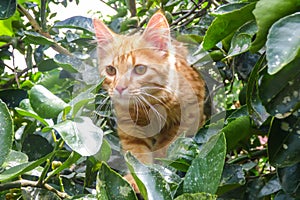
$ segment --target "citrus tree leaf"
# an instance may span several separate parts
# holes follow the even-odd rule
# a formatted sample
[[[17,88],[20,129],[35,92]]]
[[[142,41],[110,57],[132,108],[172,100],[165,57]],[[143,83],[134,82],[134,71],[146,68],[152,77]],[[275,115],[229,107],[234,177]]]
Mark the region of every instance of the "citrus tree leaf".
[[[252,52],[256,52],[263,47],[267,39],[267,36],[269,29],[275,21],[289,14],[291,14],[299,10],[300,8],[300,2],[297,0],[281,1],[283,0],[262,0],[258,1],[254,10],[253,11],[258,27],[258,31],[255,39],[251,46],[251,50]]]
[[[225,137],[223,133],[214,136],[207,142],[198,155],[193,161],[189,169],[186,174],[183,185],[184,192],[189,193],[193,193],[204,192],[212,194],[215,194],[217,190],[220,183],[221,178],[224,164],[225,160],[226,150],[226,144]]]
[[[251,3],[249,4],[238,4],[243,6],[242,7],[238,9],[234,9],[238,7],[236,6],[232,6],[231,4],[227,4],[220,7],[219,9],[226,10],[226,12],[223,12],[217,13],[217,16],[212,23],[208,29],[204,37],[203,46],[204,50],[208,50],[212,48],[219,42],[225,38],[240,27],[241,26],[248,21],[255,18],[254,17],[251,11],[255,8],[255,3]]]
[[[257,31],[257,27],[255,22],[254,20],[246,23],[237,30],[232,38],[230,48],[228,52],[228,56],[235,56],[240,54],[249,50],[251,45],[252,39],[255,34]]]
[[[10,151],[8,155],[5,160],[5,161],[1,167],[3,167],[5,169],[18,165],[24,163],[28,162],[28,156],[24,153],[23,153],[19,151],[11,150]]]
[[[299,54],[300,46],[300,39],[299,35],[300,31],[300,12],[282,18],[272,25],[269,31],[268,37],[266,45],[266,54],[268,62],[268,74],[275,74],[293,60]]]
[[[137,200],[137,198],[133,189],[129,183],[124,179],[121,176],[121,175],[111,169],[106,163],[102,162],[97,178],[97,190],[98,194],[97,195],[98,199],[107,199],[111,200],[115,199],[122,200]]]
[[[51,128],[57,131],[66,143],[70,148],[78,153],[83,156],[90,156],[96,154],[99,150],[102,144],[103,134],[102,129],[94,125],[91,119],[87,117],[78,117],[71,120],[67,120],[48,128],[43,129],[43,131],[47,131]]]
[[[299,163],[283,168],[278,168],[278,175],[281,186],[284,191],[288,194],[296,198],[297,200],[300,196],[300,188],[299,184],[300,180],[300,163]]]
[[[50,191],[45,189],[33,187],[24,187],[20,190],[22,190],[22,197],[24,200],[39,199],[46,199],[57,200],[61,200],[61,198],[53,192]]]
[[[292,165],[300,162],[300,148],[299,144],[300,140],[299,136],[300,132],[300,110],[294,112],[294,114],[284,119],[274,119],[269,134],[268,149],[269,159],[271,164],[276,167],[284,167]]]
[[[81,71],[83,71],[84,67],[82,61],[78,59],[67,55],[61,54],[56,54],[54,58],[54,60],[58,66],[62,67],[64,69],[69,72],[74,73]]]
[[[25,31],[24,33],[26,37],[25,36],[24,41],[29,43],[29,44],[46,45],[50,45],[54,44],[54,41],[53,40],[46,37],[36,32],[29,31]]]
[[[259,90],[259,94],[260,98],[268,113],[275,117],[280,119],[289,116],[295,109],[299,108],[300,104],[300,93],[299,89],[300,79],[300,67],[299,69],[300,62],[300,58],[297,58],[294,60],[274,75],[270,75],[267,73],[263,74],[262,78],[260,79]]]
[[[13,134],[14,130],[13,127],[13,123],[12,118],[8,109],[5,103],[0,99],[0,166],[3,164],[9,153],[11,149],[13,141]]]
[[[17,7],[17,3],[16,0],[4,0],[6,1],[1,1],[0,4],[0,20],[6,19],[12,16],[15,12]]]
[[[56,28],[70,28],[79,29],[91,32],[92,34],[94,31],[94,30],[91,18],[89,18],[81,16],[75,16],[70,18],[69,18],[65,20],[55,23],[53,27]]]
[[[32,108],[30,104],[30,103],[29,99],[23,99],[20,103],[19,107],[16,107],[15,109],[20,115],[24,116],[31,117],[39,121],[45,125],[48,126],[48,122],[38,115]]]
[[[69,111],[71,107],[58,97],[49,91],[48,89],[41,85],[34,85],[29,92],[29,97],[30,103],[33,109],[40,117],[47,118],[54,118],[58,116],[58,114],[64,110]]]
[[[31,162],[25,163],[20,164],[12,167],[4,171],[0,174],[0,181],[3,182],[14,178],[18,176],[34,169],[39,166],[52,156],[54,152],[51,152],[51,153],[42,158],[39,159]]]
[[[172,199],[167,183],[164,179],[160,173],[160,172],[153,168],[147,166],[141,163],[132,155],[130,153],[126,153],[125,158],[126,161],[129,169],[136,182],[139,189],[142,195],[145,199],[166,200]]]

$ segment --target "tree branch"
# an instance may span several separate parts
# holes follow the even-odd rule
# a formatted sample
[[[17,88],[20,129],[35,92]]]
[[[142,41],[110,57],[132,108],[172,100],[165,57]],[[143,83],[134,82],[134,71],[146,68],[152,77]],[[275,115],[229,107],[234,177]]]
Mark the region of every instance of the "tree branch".
[[[19,12],[23,14],[29,21],[34,30],[39,33],[45,37],[46,37],[52,40],[52,39],[51,35],[47,32],[44,32],[41,27],[40,27],[38,23],[31,15],[22,5],[18,4],[17,7]],[[55,42],[51,47],[56,51],[59,53],[68,55],[72,56],[72,55],[68,50],[61,46],[57,43]]]
[[[66,198],[70,197],[67,193],[63,192],[61,192],[57,190],[48,184],[45,184],[41,186],[39,186],[37,181],[33,181],[21,179],[16,181],[5,183],[0,184],[0,191],[3,191],[15,188],[27,187],[27,186],[39,188],[43,188],[54,193],[60,197],[61,198]]]

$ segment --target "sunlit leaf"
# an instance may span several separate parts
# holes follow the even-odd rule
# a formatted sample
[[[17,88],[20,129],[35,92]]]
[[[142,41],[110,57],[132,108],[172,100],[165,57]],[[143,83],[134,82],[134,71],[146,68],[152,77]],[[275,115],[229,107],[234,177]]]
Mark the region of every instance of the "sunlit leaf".
[[[210,194],[206,193],[196,193],[194,194],[184,194],[179,196],[174,199],[177,200],[216,200],[217,198],[217,196],[215,195]]]
[[[252,13],[252,11],[255,7],[255,3],[251,3],[244,6],[239,9],[235,9],[228,11],[217,16],[208,29],[204,37],[203,47],[206,51],[212,48],[219,42],[225,38],[241,26],[248,21],[252,20],[254,17]],[[221,6],[223,7],[227,7],[232,5],[228,4],[226,5]]]
[[[225,137],[223,133],[213,136],[208,142],[207,142],[198,155],[193,161],[185,176],[183,188],[185,193],[193,193],[204,192],[212,194],[215,194],[220,183],[221,178],[224,164],[225,160],[226,150],[226,144]]]
[[[46,199],[57,200],[61,200],[61,198],[53,192],[50,191],[45,189],[33,187],[23,187],[22,190],[22,197],[24,200],[39,199]]]
[[[44,129],[46,131],[50,129],[48,128],[52,128],[56,130],[64,140],[71,148],[73,150],[83,156],[90,156],[96,154],[99,150],[102,144],[103,135],[103,131],[99,127],[95,126],[90,118],[86,117],[78,117],[73,120],[67,120],[60,123],[54,125],[54,126]]]
[[[263,47],[266,41],[268,32],[273,23],[282,17],[287,16],[285,15],[291,14],[297,11],[299,11],[300,7],[300,2],[297,0],[281,1],[283,0],[262,0],[258,1],[254,10],[253,11],[254,16],[255,16],[258,27],[258,31],[255,39],[251,46],[251,50],[252,52],[256,52]]]
[[[103,163],[102,162],[97,178],[97,190],[98,194],[97,195],[98,199],[108,199],[129,200],[137,200],[137,198],[133,189],[129,183],[124,179],[121,176],[121,175],[112,170],[107,164]]]
[[[266,54],[268,62],[268,74],[274,74],[280,70],[293,60],[296,56],[300,54],[300,39],[299,35],[300,31],[300,12],[293,14],[286,17],[282,18],[272,25],[269,31],[268,38],[266,45]]]
[[[76,16],[69,18],[65,20],[55,23],[53,27],[58,28],[72,28],[79,29],[91,32],[94,32],[94,30],[91,18],[89,18],[81,16]]]
[[[166,200],[170,200],[172,199],[171,194],[168,187],[167,188],[167,183],[159,172],[153,168],[147,166],[141,163],[133,156],[129,153],[128,152],[125,156],[126,161],[129,169],[135,180],[140,191],[142,195],[145,199]]]
[[[70,110],[70,106],[58,97],[51,93],[48,89],[41,85],[35,85],[29,92],[29,97],[30,103],[34,111],[40,116],[46,118],[53,118],[57,117],[59,113],[63,111],[64,109],[69,110]]]
[[[24,41],[30,44],[45,45],[50,45],[54,44],[54,41],[53,40],[46,37],[36,32],[29,31],[25,31],[24,33],[26,37],[25,36]]]

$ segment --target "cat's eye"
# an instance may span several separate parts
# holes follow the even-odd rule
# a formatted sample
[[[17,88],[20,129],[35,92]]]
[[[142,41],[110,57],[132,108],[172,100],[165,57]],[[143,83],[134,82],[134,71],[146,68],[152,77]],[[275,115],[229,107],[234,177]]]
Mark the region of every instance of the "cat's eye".
[[[143,65],[136,65],[134,68],[134,72],[139,75],[141,75],[145,74],[146,70],[147,70],[147,66]]]
[[[116,68],[110,65],[106,67],[106,73],[111,76],[117,75],[116,74]]]

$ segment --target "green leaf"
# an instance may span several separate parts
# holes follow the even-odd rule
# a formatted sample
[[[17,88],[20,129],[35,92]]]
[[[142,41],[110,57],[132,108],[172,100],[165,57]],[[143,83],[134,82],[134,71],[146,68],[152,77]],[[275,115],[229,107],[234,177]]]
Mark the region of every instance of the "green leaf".
[[[272,177],[263,187],[260,191],[258,195],[260,197],[262,197],[273,194],[278,191],[281,190],[281,185],[280,185],[278,177],[276,175]]]
[[[55,23],[53,27],[56,28],[70,28],[79,29],[91,32],[92,34],[94,31],[94,30],[91,18],[87,18],[82,16],[75,16],[70,18],[69,18],[65,20]]]
[[[53,151],[53,146],[49,143],[47,139],[39,135],[33,134],[31,134],[27,136],[23,142],[22,151],[23,152],[29,157],[29,161],[31,161],[38,160],[39,158],[43,157]]]
[[[94,125],[91,119],[87,117],[78,117],[73,120],[67,120],[48,128],[43,129],[43,131],[47,131],[50,128],[55,129],[60,135],[66,143],[70,148],[83,156],[90,156],[96,154],[99,150],[102,144],[103,134],[102,129]]]
[[[246,179],[244,170],[242,166],[241,165],[233,164],[228,164],[226,165],[225,166],[222,174],[222,178],[217,193],[219,195],[223,194],[227,192],[243,185],[246,183]]]
[[[300,196],[300,188],[299,184],[300,180],[300,163],[298,163],[296,164],[288,167],[282,168],[278,168],[278,174],[279,180],[283,190],[288,194],[295,197],[295,199],[298,199]]]
[[[58,114],[64,110],[67,112],[70,110],[70,106],[58,97],[51,93],[48,89],[41,85],[35,85],[29,92],[29,97],[30,103],[34,111],[40,116],[44,118],[54,118],[58,116]]]
[[[141,194],[146,200],[150,199],[161,200],[167,200],[172,199],[167,183],[164,179],[160,173],[160,172],[153,168],[147,166],[141,163],[132,155],[130,153],[126,153],[125,158],[126,161],[129,169],[133,177],[136,182]]]
[[[265,63],[265,56],[261,56],[261,58],[257,62],[251,72],[248,82],[246,90],[246,104],[250,115],[252,120],[259,126],[263,124],[269,116],[269,115],[266,111],[265,107],[262,104],[262,102],[259,97],[258,91],[259,91],[258,87],[259,75],[259,71],[264,67]]]
[[[217,196],[215,195],[210,194],[206,193],[196,193],[194,194],[184,194],[179,196],[174,199],[177,200],[216,200],[217,198]]]
[[[292,115],[287,118],[283,119],[274,119],[269,134],[268,149],[269,159],[271,164],[276,167],[283,167],[292,165],[300,162],[300,148],[299,144],[300,140],[299,136],[300,132],[300,109]]]
[[[254,35],[257,31],[257,27],[255,21],[249,21],[239,28],[235,33],[231,41],[230,50],[229,48],[228,56],[235,56],[245,52],[249,50],[251,45],[252,39]]]
[[[10,150],[9,154],[8,155],[5,160],[5,161],[1,167],[5,169],[18,165],[24,163],[28,162],[28,157],[25,153],[19,152],[21,151]]]
[[[103,140],[103,142],[99,151],[100,152],[97,152],[94,156],[96,160],[101,161],[108,161],[112,153],[112,150],[110,144],[106,141],[108,140]]]
[[[39,121],[45,125],[48,126],[48,122],[46,121],[35,112],[32,108],[30,104],[30,103],[29,99],[23,99],[20,103],[20,107],[18,108],[17,106],[15,109],[20,115],[24,116],[31,117]]]
[[[16,0],[7,0],[3,1],[0,1],[0,20],[6,19],[10,17],[15,13],[17,5]]]
[[[267,36],[269,29],[275,21],[285,16],[293,13],[300,10],[300,2],[297,0],[281,1],[283,0],[261,0],[259,1],[258,1],[254,10],[253,11],[258,27],[258,31],[256,37],[256,38],[252,44],[250,49],[252,52],[256,52],[261,49],[264,45],[267,39]]]
[[[46,37],[36,32],[29,31],[25,31],[24,33],[26,37],[25,36],[24,41],[30,44],[43,45],[51,45],[55,43],[53,40]]]
[[[126,180],[121,177],[121,175],[112,170],[106,163],[102,162],[97,178],[97,195],[98,199],[107,199],[111,200],[115,199],[122,200],[137,200],[135,193],[130,185]]]
[[[44,72],[49,71],[55,69],[59,67],[53,59],[45,59],[47,60],[42,60],[42,61],[38,63],[37,68],[38,66],[39,71]]]
[[[212,48],[219,42],[231,34],[237,29],[241,26],[248,21],[253,19],[254,17],[252,13],[252,11],[255,7],[255,3],[250,3],[238,9],[231,10],[221,14],[216,17],[208,29],[204,37],[203,47],[206,51]],[[225,8],[230,6],[232,8],[232,4],[227,4],[219,8],[225,9]]]
[[[269,75],[269,74],[265,72],[260,80],[259,89],[259,94],[260,98],[268,113],[275,117],[280,119],[289,116],[295,110],[300,107],[300,93],[299,89],[300,81],[300,57],[294,60],[277,73],[273,75]]]
[[[13,127],[13,123],[12,118],[8,109],[5,103],[0,99],[0,166],[3,164],[9,153],[12,147],[13,139],[14,133],[13,135],[14,130]]]
[[[185,193],[193,193],[204,192],[212,194],[215,194],[217,190],[220,183],[221,178],[224,164],[225,160],[226,150],[226,143],[224,134],[222,133],[212,137],[204,146],[197,157],[193,161],[190,167],[185,176],[183,188]]]
[[[68,160],[64,161],[62,165],[61,165],[57,168],[49,173],[48,172],[48,176],[53,176],[57,174],[71,166],[72,164],[76,163],[76,161],[80,158],[81,158],[80,154],[77,153],[73,151],[67,159]]]
[[[35,161],[30,162],[26,163],[23,163],[19,165],[12,167],[4,171],[0,174],[0,181],[3,182],[14,178],[25,173],[34,169],[43,163],[52,156],[54,152],[52,152],[46,156]]]
[[[27,98],[27,91],[20,89],[7,89],[0,91],[0,99],[6,103],[9,108],[13,108],[17,107],[22,100],[26,98]]]
[[[293,60],[300,52],[300,39],[299,35],[300,31],[300,12],[282,18],[273,24],[269,31],[268,37],[266,45],[266,54],[268,62],[268,74],[275,74]]]
[[[200,44],[203,40],[203,36],[198,35],[194,34],[184,34],[182,35],[178,35],[176,38],[177,41],[185,43],[194,44]]]
[[[242,107],[234,112],[226,119],[225,126],[222,130],[225,134],[227,145],[227,149],[230,150],[234,149],[237,146],[241,143],[241,141],[248,137],[252,134],[251,129],[251,125],[249,115],[247,111],[247,107],[246,106],[242,106]]]
[[[67,71],[72,73],[83,72],[85,68],[85,67],[82,61],[78,59],[77,58],[62,54],[56,54],[54,58],[54,62],[55,61],[57,65],[61,67]]]

